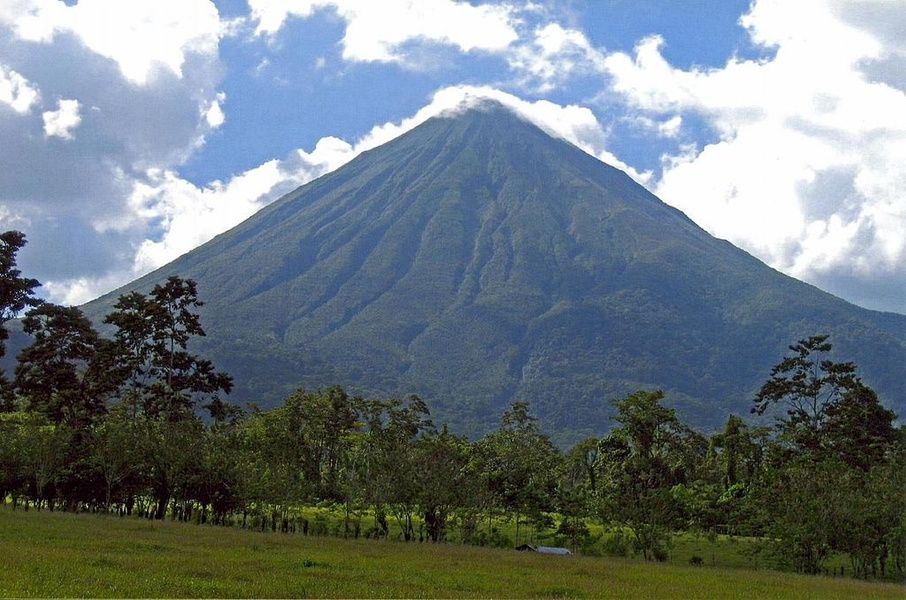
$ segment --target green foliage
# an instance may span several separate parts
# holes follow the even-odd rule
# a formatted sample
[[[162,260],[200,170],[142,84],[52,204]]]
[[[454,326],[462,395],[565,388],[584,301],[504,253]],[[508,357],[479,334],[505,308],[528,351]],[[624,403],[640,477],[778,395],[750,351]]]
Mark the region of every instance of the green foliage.
[[[25,234],[17,231],[7,231],[0,234],[0,359],[4,356],[6,349],[5,343],[9,336],[5,324],[27,307],[36,307],[42,302],[34,296],[34,288],[39,287],[40,283],[34,279],[22,277],[21,271],[16,268],[18,251],[26,244]],[[12,409],[14,396],[2,369],[0,369],[0,412]]]
[[[853,363],[835,363],[817,356],[832,350],[826,336],[815,336],[790,347],[795,352],[776,366],[758,396],[759,410],[768,402],[786,402],[790,409],[777,423],[778,441],[772,448],[765,470],[753,489],[753,508],[760,516],[765,531],[777,540],[778,554],[800,572],[819,573],[833,551],[844,552],[850,557],[852,571],[857,576],[884,574],[889,565],[901,570],[900,524],[906,503],[906,485],[902,476],[893,476],[893,470],[902,467],[906,449],[893,426],[896,414],[880,406],[875,392],[861,383]]]
[[[862,384],[856,373],[854,363],[839,363],[823,358],[832,348],[827,335],[820,335],[801,340],[789,348],[794,354],[786,357],[772,369],[771,378],[763,384],[755,399],[754,413],[763,414],[772,404],[783,403],[787,408],[786,414],[782,419],[784,435],[789,442],[807,450],[815,449],[820,444],[820,430],[825,426],[829,411],[846,395],[857,393]]]
[[[84,427],[106,410],[106,401],[110,390],[104,388],[103,379],[97,377],[96,355],[99,339],[90,322],[78,308],[57,306],[53,304],[44,304],[28,312],[23,321],[24,332],[34,337],[33,343],[19,354],[15,384],[18,393],[28,399],[29,409],[43,414],[56,423],[66,423],[76,428]]]
[[[618,411],[615,420],[621,425],[601,441],[599,462],[602,473],[604,504],[604,516],[629,528],[634,536],[633,544],[635,551],[647,560],[665,560],[670,541],[670,530],[677,526],[680,514],[680,505],[673,491],[674,487],[692,479],[694,464],[688,451],[695,449],[696,436],[681,424],[674,411],[661,405],[664,395],[662,391],[648,392],[640,391],[614,403]]]
[[[527,403],[517,402],[510,405],[502,415],[499,429],[486,435],[477,445],[476,450],[488,489],[498,506],[516,517],[517,543],[521,516],[536,517],[553,505],[557,486],[556,474],[559,472],[561,457],[548,436],[542,432],[535,417],[529,414]]]
[[[155,418],[180,419],[192,412],[195,399],[200,396],[210,400],[211,412],[223,417],[225,411],[218,394],[229,393],[232,388],[232,378],[227,374],[215,371],[212,362],[192,354],[186,350],[191,338],[205,336],[198,315],[193,311],[204,305],[198,299],[196,282],[171,275],[163,285],[156,285],[148,296],[133,292],[119,296],[112,312],[105,317],[104,322],[116,327],[113,344],[108,349],[108,372],[119,378],[119,386],[123,387],[134,407]]]

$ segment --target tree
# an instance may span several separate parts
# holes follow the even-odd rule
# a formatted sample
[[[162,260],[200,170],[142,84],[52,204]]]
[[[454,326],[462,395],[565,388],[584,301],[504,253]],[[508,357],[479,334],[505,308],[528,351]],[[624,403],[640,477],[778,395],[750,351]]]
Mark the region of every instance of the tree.
[[[862,385],[846,391],[837,402],[828,407],[826,414],[826,421],[822,430],[822,445],[825,451],[864,472],[881,463],[897,439],[897,432],[894,426],[896,414],[881,405],[876,393],[869,387]]]
[[[748,485],[759,470],[763,459],[762,440],[767,432],[760,428],[753,430],[738,415],[730,415],[722,432],[717,433],[712,436],[710,442],[711,451],[715,456],[722,486],[724,490],[741,483]]]
[[[597,472],[596,467],[599,455],[599,440],[595,438],[586,438],[570,449],[565,458],[565,476],[570,487],[583,489],[583,493],[593,496],[598,492]]]
[[[761,415],[771,406],[780,403],[787,406],[787,416],[783,420],[782,432],[790,443],[812,450],[818,446],[820,430],[825,423],[828,408],[834,405],[847,393],[854,391],[862,385],[856,374],[856,367],[852,362],[837,363],[823,358],[832,348],[827,335],[818,335],[799,341],[788,348],[794,353],[786,357],[772,369],[770,379],[763,384],[756,396],[752,412]]]
[[[776,540],[775,545],[779,556],[798,571],[813,574],[820,572],[833,549],[833,538],[835,529],[842,526],[841,513],[846,495],[842,484],[847,474],[845,467],[840,461],[830,460],[818,461],[802,456],[795,456],[780,467],[772,469],[759,492],[766,517],[766,532],[770,539]]]
[[[436,543],[446,539],[447,519],[453,509],[464,505],[466,501],[465,496],[469,489],[467,468],[469,463],[470,446],[466,439],[452,435],[445,425],[440,432],[424,435],[417,443],[415,462],[416,477],[419,484],[418,498],[425,524],[428,538]]]
[[[37,280],[21,277],[21,271],[15,268],[17,263],[16,256],[18,252],[26,243],[25,235],[17,231],[7,231],[0,234],[0,357],[5,356],[5,342],[8,338],[8,332],[5,327],[6,322],[14,318],[27,307],[36,307],[42,302],[33,295],[33,289],[41,285]],[[0,409],[10,409],[12,402],[12,392],[1,369],[0,371]]]
[[[389,509],[399,523],[404,541],[412,541],[415,537],[413,518],[419,502],[419,483],[417,469],[417,447],[421,436],[434,430],[427,405],[417,396],[411,395],[405,402],[397,399],[381,402],[374,402],[366,408],[366,420],[367,434],[364,447],[366,476],[372,479],[368,492],[369,498],[374,507],[379,527],[386,536],[387,528],[384,511]]]
[[[192,475],[192,470],[196,463],[196,454],[204,450],[204,431],[202,425],[195,419],[185,418],[177,420],[164,420],[148,419],[144,428],[146,437],[146,454],[144,458],[149,467],[148,472],[153,495],[155,501],[154,518],[159,520],[164,518],[169,503],[174,494],[185,490]]]
[[[647,559],[666,560],[671,530],[679,514],[679,505],[672,492],[672,488],[691,479],[688,449],[692,442],[700,449],[700,440],[678,420],[674,410],[660,405],[665,393],[659,391],[638,391],[613,403],[618,410],[615,420],[621,424],[600,442],[600,462],[605,515],[633,531],[635,549]]]
[[[754,488],[760,485],[766,459],[765,452],[771,429],[764,427],[750,428],[740,416],[730,415],[723,430],[710,437],[707,466],[710,470],[709,483],[714,483],[712,505],[706,507],[706,513],[693,516],[698,525],[711,530],[718,525],[725,525],[730,533],[751,533],[756,520],[749,511],[749,497]],[[710,515],[712,522],[707,522]]]
[[[38,507],[45,506],[52,509],[56,492],[54,486],[66,466],[69,456],[67,451],[71,444],[72,431],[67,426],[50,424],[42,416],[33,414],[19,427],[20,445],[24,455],[23,462],[32,498]]]
[[[854,575],[865,576],[880,570],[883,574],[890,556],[896,561],[900,525],[904,494],[902,479],[895,476],[900,449],[897,432],[893,425],[897,415],[881,406],[876,394],[858,379],[854,363],[835,363],[821,357],[832,349],[825,336],[814,336],[791,347],[795,354],[787,357],[773,369],[771,379],[763,385],[756,400],[755,412],[763,412],[771,403],[782,402],[788,406],[787,417],[779,419],[776,428],[781,443],[769,455],[768,466],[755,494],[765,533],[775,540],[780,554],[799,571],[817,573],[833,551],[849,554]]]
[[[284,408],[292,414],[292,436],[299,450],[303,475],[310,484],[313,493],[324,499],[340,500],[342,495],[339,488],[339,469],[347,438],[358,426],[358,410],[362,400],[350,396],[338,385],[326,390],[314,392],[299,390],[288,398]]]
[[[90,368],[95,358],[99,336],[78,308],[44,304],[28,312],[23,321],[23,331],[33,337],[33,343],[20,353],[16,370],[15,388],[26,398],[29,409],[42,413],[55,423],[65,423],[76,429],[83,428],[106,410],[105,392],[92,381]]]
[[[200,396],[209,398],[209,405],[218,406],[219,393],[229,393],[232,388],[232,378],[226,374],[215,370],[211,362],[189,353],[186,349],[191,338],[205,335],[197,315],[193,310],[204,305],[198,300],[195,282],[171,276],[164,285],[156,285],[148,296],[134,292],[120,297],[104,321],[115,326],[114,345],[108,354],[112,363],[109,370],[118,375],[128,401],[133,404],[133,412],[140,409],[155,418],[179,419],[192,412],[195,400]]]
[[[114,501],[126,501],[120,493],[127,482],[141,472],[147,470],[144,447],[146,441],[145,430],[147,424],[135,419],[126,417],[120,410],[112,413],[105,419],[96,424],[92,430],[90,461],[99,472],[104,484],[103,497],[104,507],[109,510]]]
[[[515,517],[517,539],[522,516],[540,517],[542,512],[553,510],[557,487],[557,478],[562,458],[549,437],[541,431],[536,418],[529,413],[528,404],[524,402],[513,402],[503,414],[499,429],[485,436],[478,444],[477,450],[482,457],[490,490],[501,507]]]

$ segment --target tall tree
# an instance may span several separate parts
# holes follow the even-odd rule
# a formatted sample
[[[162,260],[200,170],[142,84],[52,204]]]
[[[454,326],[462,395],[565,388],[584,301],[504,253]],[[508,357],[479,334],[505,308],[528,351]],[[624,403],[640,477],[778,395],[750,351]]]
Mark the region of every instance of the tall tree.
[[[862,383],[856,374],[856,366],[850,362],[837,363],[825,358],[832,348],[827,335],[817,335],[801,340],[788,348],[793,352],[772,368],[770,379],[762,385],[754,400],[753,414],[764,414],[772,405],[783,404],[787,408],[786,417],[782,418],[782,431],[788,441],[803,448],[814,449],[819,443],[819,433],[826,420],[828,408],[834,405],[846,394],[861,387]]]
[[[895,475],[901,447],[894,426],[895,414],[881,406],[876,394],[857,377],[855,364],[833,362],[823,357],[832,349],[825,336],[813,336],[790,347],[794,352],[775,367],[770,380],[763,385],[756,399],[755,412],[762,412],[773,403],[785,403],[789,410],[776,424],[779,442],[769,454],[768,467],[754,494],[768,536],[776,542],[780,555],[799,571],[817,573],[834,551],[848,553],[855,573],[862,575],[884,570],[900,535],[897,529],[902,522],[897,511],[902,509],[903,483]]]
[[[292,436],[301,455],[303,475],[311,484],[313,489],[321,498],[339,500],[342,495],[339,488],[339,472],[342,455],[346,449],[347,438],[358,426],[358,407],[362,402],[361,398],[350,397],[339,385],[328,389],[315,392],[297,391],[287,399],[284,409],[289,412],[292,419]]]
[[[9,334],[5,327],[6,322],[14,318],[27,307],[36,307],[42,302],[34,296],[33,290],[41,285],[36,279],[21,277],[21,271],[16,268],[18,251],[26,244],[26,239],[23,233],[16,231],[7,231],[0,234],[0,357],[5,356],[5,343]],[[9,409],[12,404],[12,390],[2,370],[0,370],[0,410]]]
[[[146,431],[148,424],[124,415],[122,410],[115,410],[105,419],[95,424],[91,433],[91,449],[89,461],[99,473],[104,486],[101,496],[108,511],[116,500],[124,503],[127,499],[123,493],[126,484],[140,473],[148,470],[147,462],[144,458],[147,454],[145,447],[147,440]]]
[[[418,500],[420,504],[428,538],[432,541],[438,542],[446,540],[447,522],[448,516],[454,508],[464,506],[469,488],[467,466],[468,468],[470,445],[465,439],[455,436],[444,426],[440,432],[426,434],[418,441],[414,465],[419,485]]]
[[[618,412],[615,419],[620,425],[601,441],[599,462],[602,474],[605,516],[632,530],[636,551],[648,559],[666,560],[671,529],[679,515],[679,506],[671,491],[674,486],[688,481],[690,468],[688,446],[701,447],[700,440],[680,422],[674,410],[661,405],[665,393],[659,391],[638,391],[614,403]]]
[[[826,422],[822,430],[822,446],[829,453],[839,458],[852,467],[867,471],[884,461],[885,457],[897,440],[897,432],[894,426],[896,414],[881,405],[877,395],[871,388],[863,385],[847,391],[839,400],[827,409]]]
[[[204,304],[198,299],[195,281],[171,276],[164,285],[157,285],[147,297],[135,292],[120,297],[104,322],[115,325],[115,366],[110,370],[119,374],[127,400],[152,417],[179,419],[193,411],[195,401],[199,396],[208,398],[210,405],[218,406],[219,393],[229,393],[232,388],[232,378],[226,374],[215,370],[211,362],[194,355],[186,349],[191,338],[205,335],[195,310]]]
[[[86,426],[97,416],[106,410],[105,391],[94,384],[90,375],[90,368],[95,358],[98,336],[88,320],[77,307],[64,307],[52,304],[43,304],[28,312],[23,321],[23,331],[33,337],[33,343],[20,353],[16,370],[15,388],[27,400],[29,408],[44,414],[55,423],[65,423],[77,429]]]
[[[522,516],[539,517],[543,511],[553,510],[557,488],[557,475],[560,469],[562,458],[550,439],[541,429],[535,417],[530,414],[527,402],[514,402],[504,411],[499,428],[479,441],[477,450],[482,457],[488,484],[501,507],[516,518],[516,535],[518,539]]]
[[[367,498],[374,508],[377,527],[384,536],[387,532],[386,511],[390,511],[396,519],[406,542],[415,538],[413,518],[419,502],[419,483],[417,469],[417,447],[420,437],[435,430],[427,406],[418,396],[412,395],[405,401],[394,399],[383,401],[374,401],[365,405],[364,410],[366,433],[363,446],[364,457],[361,464],[365,471],[364,478],[369,479]]]

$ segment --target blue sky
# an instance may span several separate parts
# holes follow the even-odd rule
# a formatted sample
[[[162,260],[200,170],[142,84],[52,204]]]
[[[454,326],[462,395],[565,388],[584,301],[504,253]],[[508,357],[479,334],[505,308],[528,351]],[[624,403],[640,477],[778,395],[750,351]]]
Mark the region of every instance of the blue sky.
[[[44,282],[43,294],[56,301],[80,303],[154,269],[232,226],[280,196],[440,112],[481,97],[494,97],[550,132],[621,168],[716,236],[732,241],[776,268],[867,307],[906,312],[906,40],[906,2],[894,0],[728,0],[673,2],[646,0],[555,1],[363,0],[80,0],[17,0],[0,5],[0,229],[21,228],[32,242],[20,257],[23,269]]]
[[[334,135],[350,140],[362,135],[377,123],[400,120],[415,113],[438,87],[463,83],[505,82],[512,75],[504,61],[491,57],[459,56],[446,51],[443,65],[422,71],[372,63],[343,64],[341,44],[345,28],[344,23],[327,9],[306,19],[289,20],[274,37],[230,38],[221,43],[221,56],[230,68],[221,87],[229,99],[228,107],[240,116],[228,120],[213,139],[179,171],[196,185],[250,168],[270,158],[281,157],[297,147],[312,147],[322,136]],[[730,55],[762,56],[763,49],[753,47],[737,19],[748,8],[748,1],[678,2],[615,1],[562,4],[561,17],[587,33],[590,43],[612,50],[631,51],[638,41],[648,35],[660,33],[670,41],[663,54],[677,66],[723,67]],[[537,95],[515,86],[514,91],[527,98],[546,98],[563,103],[589,101],[601,91],[596,77],[588,81],[572,81],[568,87]],[[657,154],[627,130],[622,153],[648,165],[657,164]],[[240,17],[249,11],[246,2],[217,3],[224,15]],[[325,59],[325,67],[318,68],[318,59]],[[601,106],[602,118],[609,113]],[[256,70],[266,60],[266,67]]]

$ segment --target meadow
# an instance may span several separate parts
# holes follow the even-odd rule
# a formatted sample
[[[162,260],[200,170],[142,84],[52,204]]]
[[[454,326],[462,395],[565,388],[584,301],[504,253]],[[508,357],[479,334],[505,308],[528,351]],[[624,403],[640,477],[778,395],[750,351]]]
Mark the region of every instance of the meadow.
[[[579,556],[557,557],[451,544],[414,543],[263,533],[238,529],[84,514],[12,510],[0,507],[0,553],[4,558],[4,568],[0,572],[0,597],[558,597],[635,598],[904,598],[906,588],[900,585],[737,568],[694,567],[675,564],[652,564],[630,559]]]

